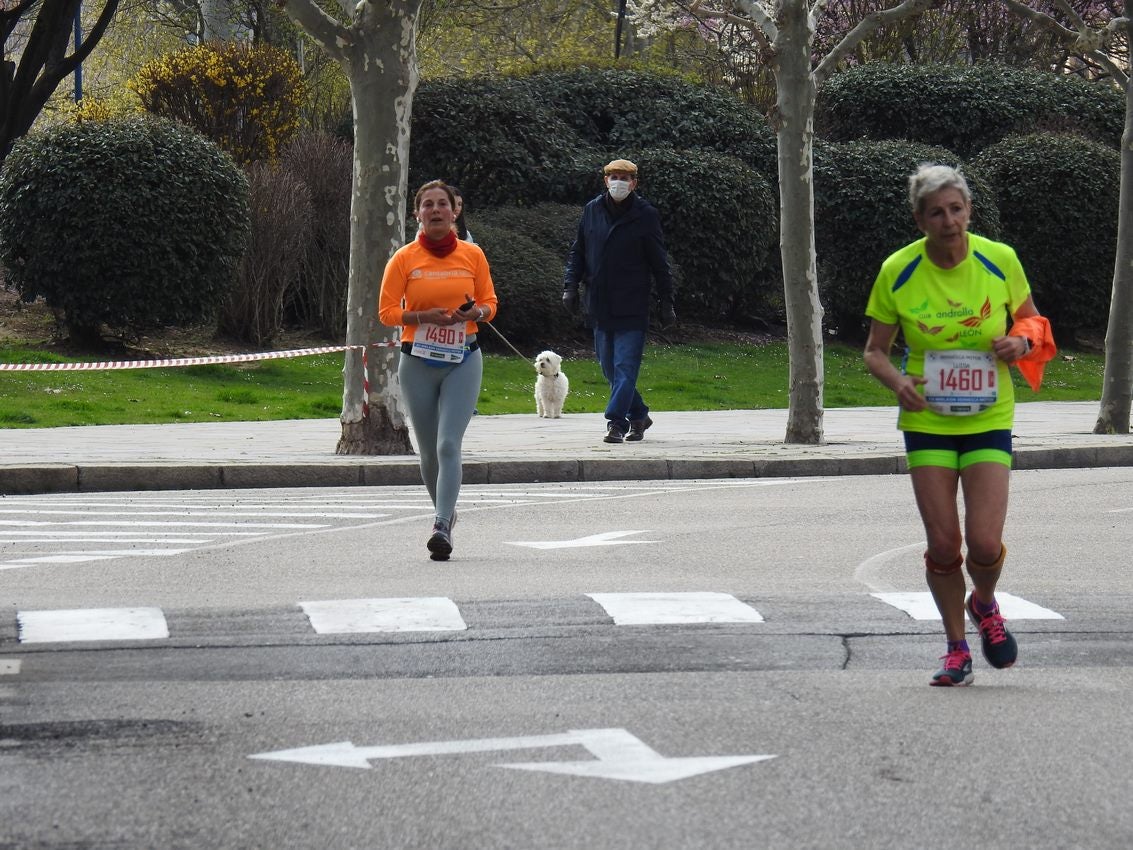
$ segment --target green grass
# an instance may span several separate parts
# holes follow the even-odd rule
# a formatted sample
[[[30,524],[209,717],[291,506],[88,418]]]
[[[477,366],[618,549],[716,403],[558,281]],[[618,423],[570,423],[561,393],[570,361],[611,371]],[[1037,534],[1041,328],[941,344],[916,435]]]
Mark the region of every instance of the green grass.
[[[340,414],[342,391],[342,355],[332,354],[240,365],[126,370],[46,372],[0,372],[0,428],[104,424],[140,424],[211,421],[250,421],[336,417]],[[652,409],[681,411],[788,407],[788,360],[785,341],[756,347],[731,344],[649,346],[639,384]],[[893,396],[866,373],[859,349],[831,343],[825,349],[825,404],[828,408],[893,404]],[[1013,369],[1017,400],[1099,400],[1104,362],[1100,354],[1063,353],[1048,365],[1042,392],[1035,395]],[[485,360],[484,381],[478,408],[481,414],[535,413],[533,365],[514,356],[490,355]],[[572,382],[566,412],[601,412],[609,393],[596,362],[590,357],[565,361],[564,370]],[[66,362],[64,358],[23,346],[0,346],[0,362]]]

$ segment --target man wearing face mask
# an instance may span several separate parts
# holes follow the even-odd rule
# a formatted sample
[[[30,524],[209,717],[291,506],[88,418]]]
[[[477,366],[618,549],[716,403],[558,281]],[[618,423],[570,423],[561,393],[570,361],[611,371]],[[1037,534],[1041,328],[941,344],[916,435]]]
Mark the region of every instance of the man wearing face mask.
[[[636,386],[643,356],[653,285],[660,303],[662,327],[676,323],[671,272],[659,217],[656,209],[636,193],[638,168],[633,162],[618,158],[604,167],[606,191],[585,205],[575,240],[568,256],[562,301],[568,311],[577,313],[580,302],[579,285],[584,282],[584,313],[593,329],[595,352],[611,391],[605,414],[607,426],[604,442],[640,441],[653,422]]]

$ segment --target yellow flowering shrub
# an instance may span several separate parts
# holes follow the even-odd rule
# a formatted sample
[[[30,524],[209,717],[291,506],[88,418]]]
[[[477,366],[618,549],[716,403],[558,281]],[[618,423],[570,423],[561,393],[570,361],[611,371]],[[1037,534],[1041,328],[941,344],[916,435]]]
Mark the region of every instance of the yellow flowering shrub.
[[[266,44],[253,45],[235,42],[211,42],[167,54],[143,66],[129,83],[147,111],[185,123],[214,141],[241,163],[276,159],[283,145],[292,139],[300,129],[301,111],[305,95],[300,67],[288,53]]]

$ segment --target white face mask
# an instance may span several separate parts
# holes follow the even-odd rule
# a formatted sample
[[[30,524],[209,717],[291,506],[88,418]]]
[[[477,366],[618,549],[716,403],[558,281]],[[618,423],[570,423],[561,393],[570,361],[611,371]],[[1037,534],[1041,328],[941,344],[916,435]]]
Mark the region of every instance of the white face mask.
[[[619,202],[625,199],[630,193],[631,189],[629,181],[623,180],[612,180],[608,180],[608,190],[610,195],[614,200]]]

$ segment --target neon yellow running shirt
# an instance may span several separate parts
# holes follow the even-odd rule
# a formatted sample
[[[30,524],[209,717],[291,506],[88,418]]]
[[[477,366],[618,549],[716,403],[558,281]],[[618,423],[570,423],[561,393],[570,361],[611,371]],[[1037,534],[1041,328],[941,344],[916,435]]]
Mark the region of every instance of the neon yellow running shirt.
[[[968,234],[968,257],[953,269],[943,269],[933,264],[926,254],[924,238],[902,248],[885,259],[870,294],[866,315],[885,324],[899,325],[907,347],[903,371],[909,375],[923,377],[926,350],[963,350],[991,352],[993,339],[1006,333],[1007,321],[1029,296],[1030,287],[1015,252],[1010,246],[973,234]],[[1014,412],[1014,391],[1007,363],[996,360],[998,399],[987,409],[971,415],[945,415],[930,409],[921,412],[899,411],[898,429],[935,434],[967,434],[1012,428]]]

